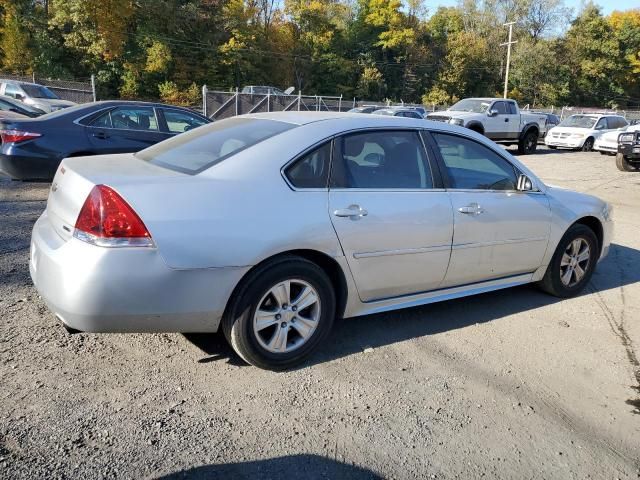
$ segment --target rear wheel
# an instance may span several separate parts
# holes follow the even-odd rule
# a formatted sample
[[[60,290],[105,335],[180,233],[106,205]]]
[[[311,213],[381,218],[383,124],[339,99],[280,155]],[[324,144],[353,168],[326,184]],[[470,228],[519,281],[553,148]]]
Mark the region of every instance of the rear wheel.
[[[251,365],[270,370],[282,370],[300,363],[325,339],[331,328],[334,319],[336,306],[335,293],[329,279],[323,270],[315,264],[299,257],[290,256],[278,259],[259,268],[247,277],[232,299],[222,321],[223,332],[236,353]]]
[[[623,154],[619,153],[616,156],[616,165],[618,169],[618,170],[627,172],[634,171],[635,171],[639,168],[632,165],[626,158],[625,159]]]
[[[599,247],[597,237],[588,226],[577,224],[569,228],[559,243],[545,274],[539,285],[541,289],[552,295],[563,298],[574,296],[584,289],[592,276],[598,257]]]
[[[594,143],[594,139],[591,137],[590,137],[586,139],[581,148],[581,150],[585,152],[589,152],[593,150]]]
[[[534,131],[528,131],[524,136],[518,143],[518,154],[529,154],[534,153],[537,147],[538,138],[538,134]]]

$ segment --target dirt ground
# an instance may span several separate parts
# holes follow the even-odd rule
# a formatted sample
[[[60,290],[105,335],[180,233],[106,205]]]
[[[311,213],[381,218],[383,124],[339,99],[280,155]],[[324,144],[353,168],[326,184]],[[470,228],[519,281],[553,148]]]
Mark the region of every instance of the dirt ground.
[[[611,157],[590,153],[542,151],[522,159],[547,182],[595,194],[613,203],[616,229],[610,255],[599,266],[585,295],[561,302],[528,286],[402,311],[339,321],[324,349],[299,370],[276,374],[244,365],[218,335],[141,334],[137,335],[69,334],[54,320],[32,286],[28,272],[28,250],[31,225],[44,208],[48,185],[0,181],[0,478],[149,478],[276,478],[465,478],[640,478],[640,174],[618,172]]]

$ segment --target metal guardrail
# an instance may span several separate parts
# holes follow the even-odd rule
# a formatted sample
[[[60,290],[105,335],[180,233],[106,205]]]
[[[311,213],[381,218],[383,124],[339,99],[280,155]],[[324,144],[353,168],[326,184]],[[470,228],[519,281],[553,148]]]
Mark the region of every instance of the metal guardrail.
[[[41,78],[36,75],[20,75],[5,73],[0,71],[0,82],[2,79],[41,84],[52,90],[60,99],[71,101],[77,103],[86,103],[96,101],[95,77],[93,76],[87,81]]]

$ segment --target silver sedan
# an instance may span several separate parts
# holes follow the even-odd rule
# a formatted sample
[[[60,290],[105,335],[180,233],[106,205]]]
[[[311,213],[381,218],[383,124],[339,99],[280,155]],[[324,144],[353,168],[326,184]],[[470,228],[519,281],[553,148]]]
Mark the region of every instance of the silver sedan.
[[[30,264],[31,278],[54,314],[69,329],[88,332],[213,332],[221,328],[233,348],[246,361],[261,368],[282,369],[298,363],[324,342],[335,318],[357,316],[456,298],[533,282],[552,295],[570,297],[581,291],[608,250],[612,233],[611,206],[596,197],[548,186],[506,151],[471,130],[436,122],[373,115],[288,112],[242,116],[203,126],[134,154],[65,159],[56,173],[46,209],[33,228]]]

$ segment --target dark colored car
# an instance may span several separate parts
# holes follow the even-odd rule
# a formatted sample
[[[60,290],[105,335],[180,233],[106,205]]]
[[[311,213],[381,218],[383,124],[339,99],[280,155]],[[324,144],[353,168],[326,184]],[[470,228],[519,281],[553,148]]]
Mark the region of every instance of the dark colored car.
[[[560,119],[557,115],[551,113],[543,112],[537,112],[533,111],[529,113],[535,113],[543,115],[545,115],[546,118],[545,123],[546,127],[545,131],[540,138],[540,139],[544,138],[544,137],[549,130],[559,124],[561,120]]]
[[[43,115],[45,112],[42,110],[31,106],[7,96],[0,95],[0,111],[16,113],[27,117],[34,118]]]
[[[374,105],[368,105],[370,106],[365,106],[355,107],[347,111],[350,113],[362,113],[369,114],[382,107]]]
[[[0,121],[0,172],[8,175],[14,179],[52,179],[60,163],[65,157],[136,152],[175,135],[211,122],[208,118],[188,109],[155,103],[116,101],[101,101],[67,108],[32,119]]]
[[[424,118],[417,110],[410,108],[406,108],[391,107],[387,108],[382,108],[374,111],[373,114],[381,115],[396,116],[410,118],[422,119]]]

